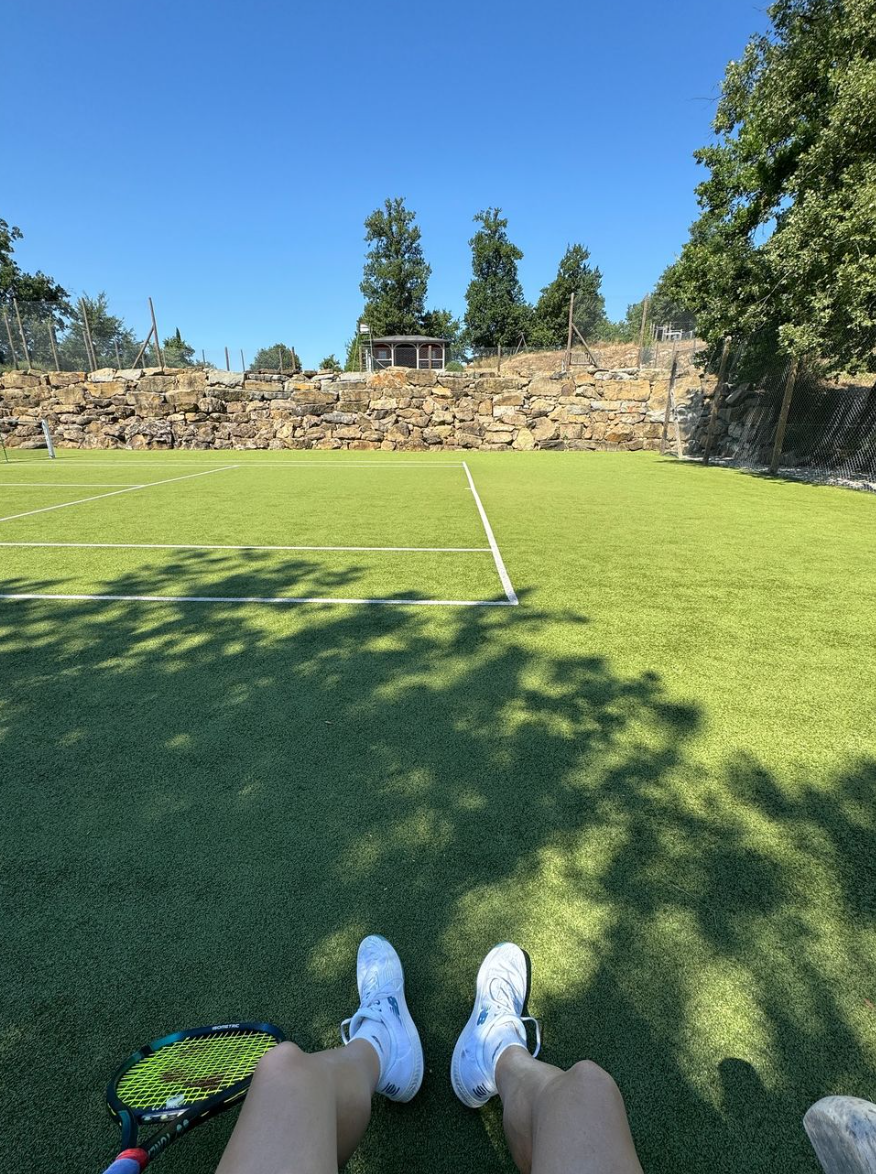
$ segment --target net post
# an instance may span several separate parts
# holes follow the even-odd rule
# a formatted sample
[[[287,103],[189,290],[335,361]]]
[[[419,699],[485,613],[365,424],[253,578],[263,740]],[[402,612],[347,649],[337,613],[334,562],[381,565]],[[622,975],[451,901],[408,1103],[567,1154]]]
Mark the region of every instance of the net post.
[[[795,355],[791,361],[787,374],[773,448],[769,469],[770,475],[775,475],[779,467],[789,413],[798,371],[798,359]]]
[[[53,460],[56,459],[56,455],[52,438],[47,421],[41,418],[40,423],[46,442],[49,458]]]
[[[710,416],[705,448],[703,455],[703,464],[708,466],[716,433],[719,411],[725,387],[726,371],[732,336],[728,335],[724,339],[719,369],[717,385],[715,389]]]

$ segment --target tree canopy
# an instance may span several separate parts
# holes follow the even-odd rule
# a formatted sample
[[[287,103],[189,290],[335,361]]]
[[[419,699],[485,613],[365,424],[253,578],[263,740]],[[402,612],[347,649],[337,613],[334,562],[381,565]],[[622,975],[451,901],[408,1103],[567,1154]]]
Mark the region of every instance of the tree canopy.
[[[272,371],[295,372],[303,368],[294,348],[279,342],[269,347],[258,350],[250,365],[250,370],[255,371],[262,369]]]
[[[747,337],[761,353],[772,353],[777,346],[791,353],[819,358],[830,371],[872,369],[876,344],[876,122],[876,31],[871,0],[778,0],[768,9],[772,30],[750,40],[740,61],[728,64],[714,124],[718,142],[695,153],[710,175],[696,190],[702,212],[679,259],[667,274],[666,293],[697,313],[699,332],[715,346],[726,332]]]
[[[193,348],[184,340],[178,327],[174,334],[163,340],[162,347],[164,355],[165,365],[172,367],[192,366],[195,352]]]
[[[415,213],[406,208],[403,198],[385,199],[383,209],[377,208],[365,221],[366,239],[369,245],[360,288],[366,302],[362,317],[376,335],[414,334],[420,331],[424,314],[428,280],[431,270],[423,254],[420,229],[415,223]]]
[[[471,239],[473,277],[466,291],[465,340],[468,345],[478,348],[493,348],[499,345],[514,345],[528,325],[530,314],[518,276],[517,263],[523,256],[522,251],[509,240],[507,233],[508,221],[501,216],[501,208],[482,209],[473,219],[480,227]]]
[[[533,322],[528,341],[547,346],[564,344],[567,338],[570,295],[575,294],[574,323],[585,338],[595,338],[605,317],[604,298],[600,291],[602,276],[598,268],[589,265],[590,252],[581,244],[575,244],[567,247],[559,264],[556,278],[543,289],[534,309]]]
[[[97,368],[106,367],[131,366],[139,349],[137,338],[121,317],[112,314],[109,309],[107,295],[102,291],[93,297],[85,295],[70,307],[65,335],[59,345],[59,353],[63,369],[91,370],[91,363],[86,342],[85,321],[86,316]]]

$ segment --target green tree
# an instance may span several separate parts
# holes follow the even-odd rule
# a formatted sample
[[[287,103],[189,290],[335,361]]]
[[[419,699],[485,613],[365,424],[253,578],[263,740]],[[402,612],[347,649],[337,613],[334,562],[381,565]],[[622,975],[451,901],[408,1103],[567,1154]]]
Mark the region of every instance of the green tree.
[[[360,288],[366,302],[363,317],[376,335],[415,334],[420,332],[424,315],[428,280],[431,270],[423,255],[420,229],[415,223],[415,213],[406,208],[403,198],[385,199],[384,208],[375,210],[365,221],[366,239],[369,245]]]
[[[339,372],[342,370],[341,365],[334,353],[322,359],[320,363],[320,369],[323,370],[335,372]]]
[[[18,339],[17,320],[14,312],[13,297],[17,303],[32,362],[36,365],[49,365],[52,359],[49,335],[49,323],[57,330],[61,330],[70,311],[69,296],[66,290],[52,279],[40,271],[34,274],[24,273],[14,258],[14,243],[24,238],[21,230],[0,218],[0,319],[4,310],[9,319],[16,351],[23,350]],[[0,363],[12,363],[4,323],[0,328]]]
[[[452,344],[458,343],[462,327],[461,321],[453,316],[452,312],[446,309],[434,309],[425,312],[421,325],[422,334],[429,337],[446,339]]]
[[[517,271],[517,263],[523,256],[522,251],[509,240],[507,233],[508,220],[501,216],[501,208],[495,207],[478,212],[473,220],[481,226],[471,239],[473,278],[467,289],[464,339],[468,345],[478,348],[493,348],[499,345],[514,345],[529,323],[531,312],[524,298]]]
[[[193,348],[183,339],[178,327],[173,335],[164,339],[162,345],[165,363],[169,367],[181,367],[192,366],[195,352]]]
[[[59,348],[62,368],[69,369],[91,370],[91,363],[86,342],[85,321],[82,310],[83,305],[98,368],[119,366],[124,367],[132,365],[139,349],[135,333],[126,325],[123,319],[110,313],[106,294],[102,291],[94,297],[84,295],[70,307],[68,324]]]
[[[249,368],[252,372],[264,369],[271,371],[295,372],[302,369],[301,362],[294,349],[279,342],[269,347],[258,350],[251,363]]]
[[[590,267],[589,252],[582,244],[569,245],[559,264],[556,278],[543,289],[534,310],[531,340],[537,335],[544,345],[563,345],[567,340],[569,307],[571,295],[575,295],[574,323],[585,339],[594,338],[598,328],[605,318],[604,298],[600,291],[602,276],[598,268]]]
[[[868,115],[876,100],[876,28],[871,0],[778,0],[768,10],[772,25],[768,34],[751,38],[740,61],[728,64],[713,128],[720,141],[695,153],[710,175],[696,190],[702,212],[677,263],[667,273],[667,292],[682,305],[696,311],[699,333],[716,349],[726,332],[749,339],[749,353],[756,357],[772,354],[777,347],[799,355],[817,356],[830,371],[873,369],[876,344],[876,121]]]

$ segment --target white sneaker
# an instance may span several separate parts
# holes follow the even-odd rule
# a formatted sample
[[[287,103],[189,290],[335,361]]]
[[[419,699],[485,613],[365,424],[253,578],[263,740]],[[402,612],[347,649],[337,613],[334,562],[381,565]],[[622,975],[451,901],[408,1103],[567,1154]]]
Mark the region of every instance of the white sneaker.
[[[541,1047],[540,1024],[525,1013],[529,990],[529,960],[523,950],[515,944],[507,942],[495,946],[487,955],[478,970],[474,1008],[456,1043],[451,1064],[451,1083],[458,1098],[468,1107],[479,1108],[498,1092],[495,1080],[496,1064],[503,1051],[514,1044],[527,1048],[525,1022],[535,1024],[536,1045],[532,1055],[537,1056]]]
[[[360,944],[357,957],[357,982],[361,1004],[354,1015],[341,1023],[341,1039],[346,1046],[354,1039],[366,1039],[376,1050],[380,1066],[380,1075],[376,1091],[395,1101],[410,1101],[422,1085],[424,1067],[423,1052],[417,1029],[407,1007],[404,992],[404,975],[400,958],[391,944],[381,935],[368,935]]]

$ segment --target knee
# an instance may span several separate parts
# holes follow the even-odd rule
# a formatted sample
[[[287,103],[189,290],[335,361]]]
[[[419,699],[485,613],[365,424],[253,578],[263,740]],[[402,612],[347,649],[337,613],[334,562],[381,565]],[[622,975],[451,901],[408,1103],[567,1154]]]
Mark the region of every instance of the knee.
[[[620,1098],[620,1092],[614,1079],[609,1073],[594,1062],[589,1060],[583,1060],[576,1063],[563,1075],[570,1089],[582,1096],[591,1096],[596,1093],[604,1096]]]
[[[255,1078],[261,1082],[268,1081],[294,1085],[299,1082],[311,1082],[316,1076],[317,1066],[314,1062],[314,1058],[290,1041],[283,1041],[262,1056],[257,1065]]]

